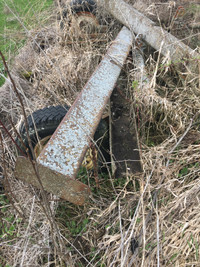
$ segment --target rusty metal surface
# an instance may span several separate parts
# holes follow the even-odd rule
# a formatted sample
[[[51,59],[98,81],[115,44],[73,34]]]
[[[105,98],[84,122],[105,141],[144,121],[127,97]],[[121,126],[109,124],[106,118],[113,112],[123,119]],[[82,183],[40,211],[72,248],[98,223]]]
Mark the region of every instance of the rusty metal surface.
[[[123,27],[102,61],[83,89],[52,137],[38,158],[38,162],[43,165],[66,176],[65,177],[75,178],[88,146],[93,136],[101,118],[105,106],[111,94],[122,67],[125,61],[131,46],[133,39],[131,32],[125,27]]]
[[[45,190],[58,196],[59,197],[69,201],[77,205],[83,205],[88,198],[91,191],[88,186],[76,180],[70,178],[41,165],[42,164],[37,164],[39,176]],[[15,172],[15,176],[20,179],[35,186],[40,189],[40,185],[32,164],[28,158],[22,157],[18,157],[16,163]]]
[[[131,114],[130,105],[130,100],[126,99],[125,90],[123,90],[123,85],[118,84],[120,85],[115,88],[111,96],[111,101],[110,99],[111,107],[111,122],[112,154],[113,160],[115,164],[115,178],[120,178],[129,173],[135,173],[142,172],[142,164],[140,160],[140,156],[138,143],[138,139],[137,128],[135,118],[130,119],[130,112]]]

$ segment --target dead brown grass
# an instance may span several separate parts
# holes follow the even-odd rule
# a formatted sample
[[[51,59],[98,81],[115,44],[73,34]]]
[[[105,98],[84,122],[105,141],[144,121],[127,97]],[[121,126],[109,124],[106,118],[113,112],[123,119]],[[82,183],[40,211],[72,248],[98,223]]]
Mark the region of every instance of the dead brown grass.
[[[182,73],[166,59],[160,58],[148,46],[144,49],[146,64],[145,73],[141,74],[133,63],[133,54],[129,56],[118,83],[119,88],[122,82],[127,98],[131,99],[132,111],[131,118],[135,112],[140,140],[141,156],[144,172],[140,174],[126,174],[119,181],[108,176],[99,177],[100,189],[96,188],[92,173],[84,173],[78,178],[91,185],[93,194],[88,204],[81,208],[57,199],[52,195],[47,195],[52,214],[50,220],[47,215],[45,205],[38,190],[14,178],[13,172],[16,156],[11,140],[3,133],[4,167],[4,174],[7,178],[6,194],[11,202],[7,203],[1,197],[1,221],[5,227],[15,226],[12,235],[5,229],[1,237],[0,260],[3,267],[6,263],[12,266],[154,266],[199,266],[200,241],[199,237],[200,225],[199,212],[200,182],[199,178],[200,170],[199,163],[200,159],[199,104],[199,77],[195,73],[193,81],[185,79],[187,73]],[[121,26],[101,10],[99,16],[105,26],[103,34],[98,29],[92,35],[67,26],[63,31],[56,20],[50,26],[32,31],[24,47],[16,58],[12,68],[12,75],[18,89],[24,100],[25,109],[28,113],[48,105],[67,104],[71,105],[95,69]],[[1,116],[7,127],[11,129],[8,117],[16,123],[20,118],[21,113],[20,106],[8,80],[1,89]],[[155,1],[153,9],[148,1],[144,1],[142,11],[147,14],[155,12],[151,15],[158,19],[159,8],[166,8],[170,12],[177,8],[170,9],[171,1],[160,2]],[[194,49],[198,49],[199,41],[199,27],[194,32],[186,22],[189,31],[177,36],[184,39]],[[199,23],[197,13],[192,9],[194,13],[190,18],[191,23]],[[144,76],[149,79],[145,87],[141,81]],[[173,23],[174,31],[178,24]],[[166,28],[170,25],[168,18]],[[191,10],[187,2],[187,7]]]

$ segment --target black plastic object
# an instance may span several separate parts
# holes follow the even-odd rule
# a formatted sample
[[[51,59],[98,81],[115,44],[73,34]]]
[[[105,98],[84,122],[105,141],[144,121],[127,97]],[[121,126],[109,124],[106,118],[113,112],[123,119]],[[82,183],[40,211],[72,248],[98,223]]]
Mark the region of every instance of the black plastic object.
[[[135,250],[139,247],[139,245],[138,241],[134,238],[132,238],[130,243],[131,247],[131,251],[134,255]]]
[[[3,170],[0,165],[0,195],[4,193],[3,178],[4,180],[3,174]]]

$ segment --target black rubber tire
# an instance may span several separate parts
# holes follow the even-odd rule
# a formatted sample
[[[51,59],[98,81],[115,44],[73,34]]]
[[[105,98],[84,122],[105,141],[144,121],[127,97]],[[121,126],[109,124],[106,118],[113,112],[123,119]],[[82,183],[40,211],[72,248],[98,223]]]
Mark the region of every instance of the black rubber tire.
[[[70,2],[69,8],[64,9],[62,13],[62,16],[63,20],[61,20],[60,24],[60,28],[63,29],[65,24],[65,19],[67,19],[69,13],[69,9],[70,8],[72,14],[76,14],[78,15],[80,13],[90,13],[96,16],[97,5],[95,1],[91,0],[74,0]]]
[[[33,149],[38,142],[36,133],[36,129],[37,129],[37,133],[39,138],[42,139],[47,136],[52,135],[59,124],[69,109],[69,107],[65,106],[66,107],[60,106],[51,106],[36,111],[27,117],[30,138],[32,143]],[[32,155],[31,151],[29,147],[27,135],[24,122],[23,121],[20,127],[19,132],[19,133],[25,145],[29,150],[30,155]],[[17,142],[22,150],[25,152],[23,147],[20,141],[17,138]]]
[[[34,112],[30,115],[27,118],[30,138],[32,143],[33,149],[38,142],[36,134],[36,130],[37,128],[37,133],[40,139],[42,139],[50,135],[52,135],[68,111],[70,107],[64,106],[52,106],[41,109]],[[99,147],[104,157],[108,160],[109,137],[108,130],[108,122],[105,120],[101,120],[97,129],[94,136],[94,139]],[[31,151],[29,147],[27,135],[24,122],[23,121],[19,129],[19,133],[25,145],[29,150],[30,155],[32,155]],[[18,138],[17,142],[21,149],[25,152],[24,148]],[[101,155],[98,156],[101,158]]]
[[[94,15],[96,15],[97,5],[95,1],[91,0],[74,0],[70,2],[70,7],[72,14],[77,14],[82,12],[86,12],[90,13]],[[63,12],[63,18],[66,18],[68,14],[68,9],[65,9]]]

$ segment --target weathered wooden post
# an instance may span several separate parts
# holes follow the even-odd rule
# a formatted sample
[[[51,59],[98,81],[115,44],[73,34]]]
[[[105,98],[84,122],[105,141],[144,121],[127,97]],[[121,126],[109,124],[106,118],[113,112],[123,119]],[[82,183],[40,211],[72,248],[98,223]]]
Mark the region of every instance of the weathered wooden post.
[[[193,50],[178,39],[174,36],[155,24],[154,22],[135,9],[133,7],[122,0],[96,0],[97,3],[102,6],[111,14],[118,20],[136,34],[141,34],[146,42],[155,49],[161,52],[161,54],[165,56],[169,56],[171,60],[175,63],[179,63],[184,59],[190,56],[192,58],[196,59],[200,59],[200,54]]]

